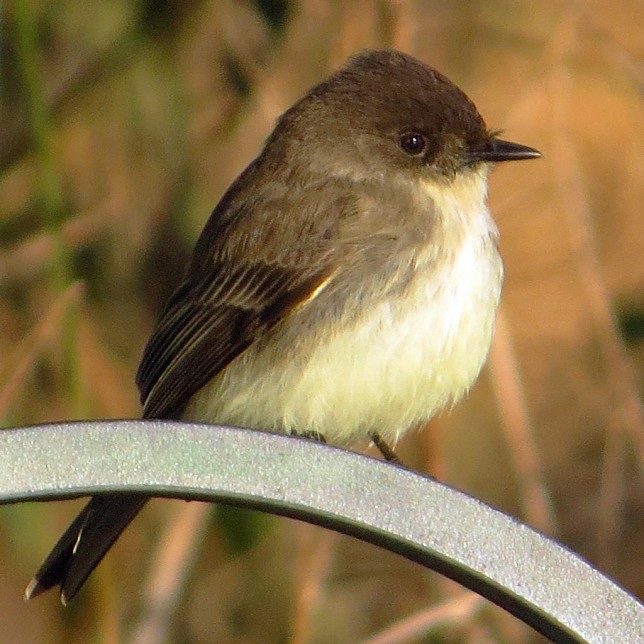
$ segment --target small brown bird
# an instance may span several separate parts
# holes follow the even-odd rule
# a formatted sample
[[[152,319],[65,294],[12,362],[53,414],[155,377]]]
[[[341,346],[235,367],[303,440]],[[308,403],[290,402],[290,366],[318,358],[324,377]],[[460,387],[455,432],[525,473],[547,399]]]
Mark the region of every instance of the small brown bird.
[[[383,449],[407,430],[428,420],[438,409],[459,399],[477,378],[489,350],[502,281],[502,265],[497,246],[497,229],[486,206],[487,174],[493,163],[541,156],[535,149],[501,140],[488,129],[471,100],[447,78],[414,58],[395,51],[368,51],[356,56],[282,115],[262,151],[225,193],[201,233],[185,277],[165,307],[145,351],[137,376],[145,418],[185,419],[303,434],[316,433],[335,444],[347,445],[371,435]],[[95,496],[63,535],[26,590],[27,599],[59,585],[64,604],[73,597],[119,535],[148,499],[140,494]]]

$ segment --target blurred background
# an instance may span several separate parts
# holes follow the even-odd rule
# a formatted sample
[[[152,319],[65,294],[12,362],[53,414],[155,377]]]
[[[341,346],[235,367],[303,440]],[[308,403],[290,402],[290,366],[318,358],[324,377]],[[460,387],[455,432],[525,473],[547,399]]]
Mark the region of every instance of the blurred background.
[[[644,366],[644,65],[644,4],[639,0],[569,0],[355,0],[173,0],[10,0],[1,6],[0,35],[0,423],[5,427],[64,419],[134,417],[140,412],[133,378],[143,347],[163,303],[178,282],[197,234],[226,187],[260,149],[278,114],[361,47],[393,47],[410,53],[442,71],[471,96],[491,128],[504,128],[506,138],[540,148],[543,160],[501,166],[491,175],[490,204],[499,224],[507,276],[490,364],[467,400],[397,446],[402,459],[560,539],[640,597],[644,596],[644,428],[641,401]],[[290,520],[195,503],[155,500],[133,523],[72,605],[63,609],[55,592],[23,604],[22,589],[83,501],[0,507],[0,642],[232,642],[255,643],[529,642],[542,640],[515,619],[449,581],[377,548]]]

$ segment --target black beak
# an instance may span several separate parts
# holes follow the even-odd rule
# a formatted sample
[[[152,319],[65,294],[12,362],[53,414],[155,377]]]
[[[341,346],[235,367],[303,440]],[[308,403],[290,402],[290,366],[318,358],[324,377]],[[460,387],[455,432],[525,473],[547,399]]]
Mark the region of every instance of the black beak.
[[[542,156],[539,151],[531,147],[506,141],[496,138],[492,138],[482,144],[476,144],[471,146],[467,153],[467,158],[469,162],[477,162],[481,161],[490,162],[497,162],[538,158]]]

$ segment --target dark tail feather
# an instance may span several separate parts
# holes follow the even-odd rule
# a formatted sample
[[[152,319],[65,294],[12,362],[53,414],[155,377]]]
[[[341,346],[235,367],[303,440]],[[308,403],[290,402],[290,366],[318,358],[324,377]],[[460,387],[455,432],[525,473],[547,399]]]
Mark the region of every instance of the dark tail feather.
[[[30,599],[55,586],[61,586],[61,601],[65,604],[75,596],[89,575],[99,563],[105,554],[147,501],[149,497],[142,495],[110,495],[93,497],[61,537],[46,560],[32,579],[25,592],[25,598]]]

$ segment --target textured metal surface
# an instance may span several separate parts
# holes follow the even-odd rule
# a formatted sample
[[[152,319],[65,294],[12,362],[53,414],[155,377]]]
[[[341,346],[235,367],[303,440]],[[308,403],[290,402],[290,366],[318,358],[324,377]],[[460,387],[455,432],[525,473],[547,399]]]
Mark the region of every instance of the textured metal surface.
[[[573,553],[509,517],[458,491],[392,464],[306,440],[227,427],[155,421],[106,421],[56,424],[0,431],[0,503],[62,499],[109,491],[141,491],[151,495],[226,502],[302,519],[372,542],[440,572],[493,601],[557,642],[644,642],[644,606]]]

